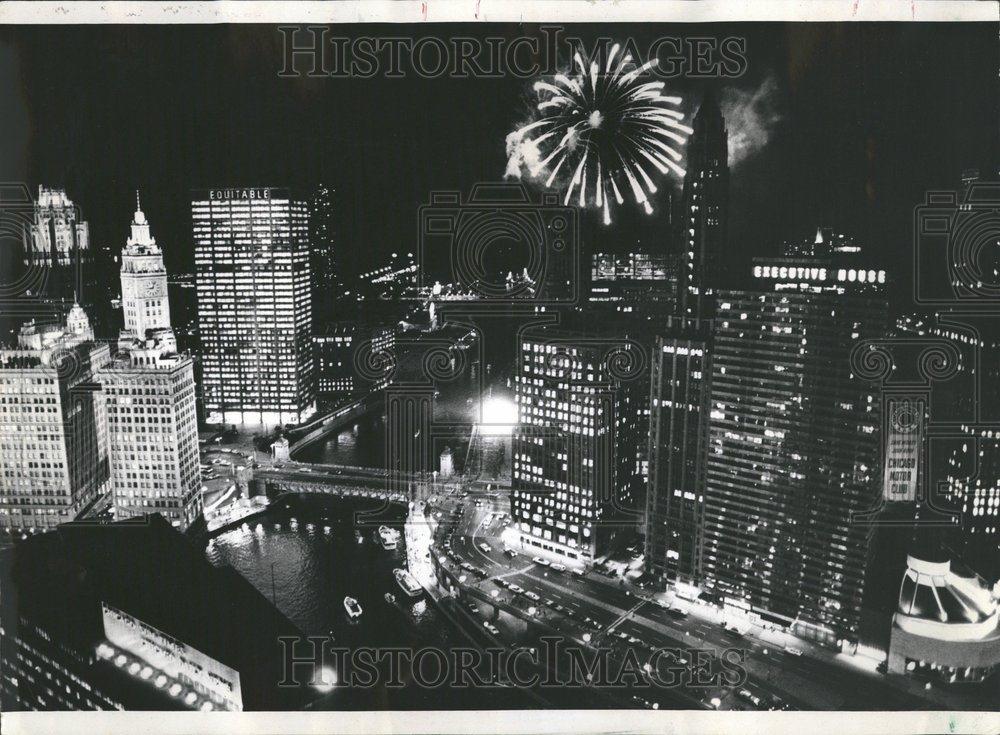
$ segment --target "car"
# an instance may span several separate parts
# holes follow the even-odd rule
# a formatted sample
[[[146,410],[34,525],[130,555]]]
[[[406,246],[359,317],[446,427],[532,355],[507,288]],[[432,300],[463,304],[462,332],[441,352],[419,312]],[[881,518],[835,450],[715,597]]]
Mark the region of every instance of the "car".
[[[471,613],[476,614],[479,612],[479,608],[475,604],[471,602],[466,602],[465,605],[466,609]]]
[[[499,578],[494,580],[495,584],[502,588],[507,589],[510,587],[510,583],[505,579]]]
[[[571,569],[571,573],[581,578],[585,576],[585,571],[582,569],[576,568]]]
[[[516,594],[522,594],[526,591],[523,588],[516,584],[510,584],[509,589]]]
[[[548,567],[551,563],[539,556],[534,556],[532,559],[533,562],[541,566]]]
[[[784,702],[778,695],[771,695],[770,702],[767,709],[774,711],[787,711],[794,710],[794,708],[791,704]]]
[[[681,620],[689,617],[687,612],[675,607],[670,607],[666,610],[667,614],[676,619]]]
[[[490,546],[488,544],[484,543],[480,543],[479,545],[479,549],[485,554],[489,554],[492,550]]]
[[[489,621],[484,621],[484,627],[493,635],[497,637],[500,633],[499,629],[493,624]]]
[[[754,705],[754,707],[759,708],[762,706],[763,702],[762,698],[746,688],[741,688],[736,693],[737,697]]]
[[[553,571],[560,572],[564,572],[568,569],[565,565],[558,563],[553,563],[549,566]]]
[[[503,552],[507,556],[512,559],[517,557],[518,555],[516,551],[508,547],[506,547]]]
[[[488,575],[488,573],[482,569],[477,567],[478,568],[474,568],[473,573],[481,579],[485,579]]]
[[[803,651],[796,647],[792,646],[788,646],[783,650],[789,654],[798,657],[803,655]]]
[[[541,599],[539,595],[531,591],[525,591],[524,596],[531,600],[536,602]]]

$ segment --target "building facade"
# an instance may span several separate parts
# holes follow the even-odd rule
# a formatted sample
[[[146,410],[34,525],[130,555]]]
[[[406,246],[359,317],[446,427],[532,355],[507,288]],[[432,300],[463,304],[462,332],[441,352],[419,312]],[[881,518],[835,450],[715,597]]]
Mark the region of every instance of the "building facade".
[[[90,254],[89,225],[82,218],[76,206],[63,189],[40,186],[34,209],[34,217],[25,234],[25,263],[52,268],[61,267],[72,267],[87,260]]]
[[[663,584],[696,583],[700,575],[701,534],[704,512],[704,470],[706,461],[708,417],[711,380],[710,333],[692,323],[678,326],[670,335],[657,338],[654,347],[650,378],[649,459],[645,520],[645,571]]]
[[[177,353],[176,340],[171,325],[166,273],[161,249],[157,246],[137,197],[137,207],[131,226],[131,233],[122,254],[121,281],[125,327],[119,337],[117,354],[96,374],[103,391],[109,438],[110,486],[114,516],[118,520],[160,512],[170,523],[184,531],[202,513],[194,370],[192,358]]]
[[[271,425],[302,422],[316,410],[311,337],[312,330],[308,219],[307,206],[283,189],[255,188],[251,189],[214,189],[195,193],[192,204],[198,308],[198,322],[202,351],[203,397],[208,423]]]
[[[116,520],[158,512],[182,531],[198,518],[202,508],[193,363],[190,357],[165,351],[153,344],[149,349],[137,349],[117,354],[98,374],[105,396],[110,455],[112,501]]]
[[[358,330],[355,323],[336,323],[328,326],[319,333],[313,335],[314,355],[314,363],[316,375],[316,394],[326,397],[340,397],[349,395],[355,391],[354,349]]]
[[[740,263],[727,248],[727,231],[729,192],[728,133],[719,105],[710,92],[705,97],[693,121],[693,132],[687,143],[686,168],[681,200],[681,210],[678,220],[681,261],[679,277],[679,310],[687,318],[707,318],[711,316],[713,290],[733,284],[733,275],[740,275]]]
[[[80,303],[87,307],[91,320],[96,317],[92,296],[98,282],[98,274],[95,268],[95,251],[90,247],[89,227],[80,210],[63,189],[39,186],[38,195],[32,202],[30,220],[23,228],[23,265],[27,270],[24,276],[29,286],[30,296],[47,305],[53,317],[59,318],[73,303]]]
[[[167,276],[162,253],[151,233],[150,226],[142,209],[137,191],[136,211],[130,227],[130,235],[122,252],[120,274],[125,337],[144,339],[150,331],[161,330],[172,333],[169,300],[167,290]]]
[[[620,313],[652,311],[658,315],[672,310],[678,296],[678,262],[675,256],[665,253],[652,253],[635,251],[621,254],[602,252],[592,254],[589,284],[589,302],[591,306],[606,307]]]
[[[831,645],[856,638],[872,528],[854,517],[877,506],[881,480],[881,414],[878,388],[853,374],[850,357],[859,340],[885,335],[886,306],[884,298],[868,289],[868,268],[863,282],[839,277],[838,258],[824,259],[818,247],[810,268],[786,270],[770,283],[771,291],[719,292],[715,322],[702,547],[702,579],[705,591],[727,608],[791,627],[797,634]]]
[[[609,340],[593,340],[580,333],[547,330],[536,337],[524,336],[514,388],[519,420],[512,439],[513,462],[511,500],[512,515],[526,549],[538,549],[574,563],[588,563],[603,552],[616,529],[634,526],[634,520],[627,517],[631,498],[622,496],[623,490],[632,486],[622,474],[622,457],[634,472],[635,437],[620,429],[626,409],[628,389],[614,373],[608,359]]]
[[[94,504],[105,489],[109,471],[105,408],[95,377],[111,358],[108,346],[96,343],[87,317],[80,306],[74,305],[63,325],[42,325],[30,322],[21,328],[17,348],[0,350],[0,529],[12,533],[43,531],[77,518]]]

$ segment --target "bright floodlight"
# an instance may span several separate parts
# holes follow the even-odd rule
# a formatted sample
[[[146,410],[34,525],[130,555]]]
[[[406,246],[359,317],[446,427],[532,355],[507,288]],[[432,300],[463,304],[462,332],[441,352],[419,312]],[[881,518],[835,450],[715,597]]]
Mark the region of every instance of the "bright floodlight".
[[[518,419],[518,414],[516,405],[508,399],[499,397],[491,397],[482,402],[482,422],[479,426],[480,434],[488,436],[505,436],[511,434]]]
[[[324,665],[317,673],[315,681],[313,683],[314,688],[323,693],[325,693],[333,690],[337,682],[337,676],[335,671],[330,667]]]

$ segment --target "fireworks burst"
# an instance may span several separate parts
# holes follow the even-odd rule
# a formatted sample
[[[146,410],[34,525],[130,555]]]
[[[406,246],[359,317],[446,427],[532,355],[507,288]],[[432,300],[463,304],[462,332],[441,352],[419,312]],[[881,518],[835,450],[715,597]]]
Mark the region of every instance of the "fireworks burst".
[[[552,81],[538,80],[533,85],[538,100],[533,120],[507,136],[507,176],[521,178],[522,170],[549,189],[562,173],[558,186],[567,180],[564,204],[569,204],[575,195],[578,206],[602,209],[604,223],[610,225],[612,198],[621,206],[628,192],[649,215],[653,210],[650,196],[658,191],[653,179],[654,173],[684,175],[679,148],[693,129],[681,123],[684,114],[677,110],[682,98],[663,95],[663,81],[645,81],[644,74],[658,62],[655,58],[637,67],[630,54],[619,55],[620,45],[613,45],[602,68],[597,60],[582,58],[579,52],[573,55],[578,75],[557,74]]]

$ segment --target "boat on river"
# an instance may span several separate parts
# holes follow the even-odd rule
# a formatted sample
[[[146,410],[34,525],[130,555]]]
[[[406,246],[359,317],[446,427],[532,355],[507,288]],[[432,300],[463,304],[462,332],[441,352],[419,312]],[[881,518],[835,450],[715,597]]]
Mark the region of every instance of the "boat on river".
[[[362,608],[356,599],[349,596],[345,596],[343,604],[350,619],[358,619],[362,614]]]
[[[397,582],[401,589],[410,597],[416,597],[423,593],[423,587],[420,585],[409,571],[401,568],[396,568],[393,572]]]

